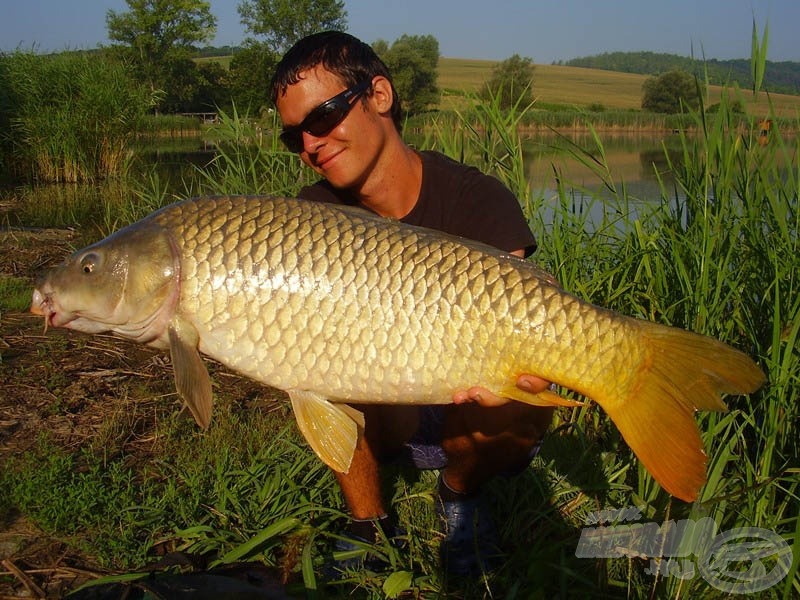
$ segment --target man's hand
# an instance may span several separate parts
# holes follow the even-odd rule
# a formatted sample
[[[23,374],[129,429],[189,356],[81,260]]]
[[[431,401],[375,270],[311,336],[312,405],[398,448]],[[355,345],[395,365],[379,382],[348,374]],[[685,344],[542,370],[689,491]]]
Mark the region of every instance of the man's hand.
[[[499,397],[483,387],[476,386],[464,391],[456,392],[453,396],[453,403],[460,404],[474,402],[482,406],[488,407],[499,406],[512,401],[507,398]],[[523,374],[517,378],[517,387],[524,391],[534,394],[544,391],[550,386],[550,382],[533,375]]]

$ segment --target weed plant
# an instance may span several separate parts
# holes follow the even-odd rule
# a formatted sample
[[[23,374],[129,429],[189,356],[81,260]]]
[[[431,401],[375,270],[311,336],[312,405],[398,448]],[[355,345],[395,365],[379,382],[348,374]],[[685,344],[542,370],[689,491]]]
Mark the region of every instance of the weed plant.
[[[130,147],[144,115],[151,105],[151,94],[133,83],[125,67],[102,56],[78,52],[68,52],[50,55],[17,51],[0,57],[0,86],[4,91],[0,96],[0,118],[5,122],[3,146],[11,153],[11,161],[17,173],[32,173],[35,180],[50,182],[78,182],[93,181],[123,174],[130,158]]]

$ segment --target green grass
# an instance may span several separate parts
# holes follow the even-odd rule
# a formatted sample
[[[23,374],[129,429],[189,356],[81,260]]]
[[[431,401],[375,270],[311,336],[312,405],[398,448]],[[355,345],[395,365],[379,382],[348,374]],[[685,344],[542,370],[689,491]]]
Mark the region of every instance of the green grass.
[[[155,458],[141,469],[132,469],[124,451],[114,451],[104,438],[93,440],[76,454],[58,446],[44,433],[31,450],[7,463],[0,475],[0,514],[18,509],[46,532],[57,535],[109,568],[130,568],[155,560],[151,549],[155,544],[194,553],[217,554],[223,563],[255,556],[276,565],[280,560],[284,537],[262,535],[271,526],[285,534],[315,523],[322,525],[341,517],[331,475],[302,445],[294,431],[279,420],[260,413],[242,415],[217,410],[215,428],[206,436],[197,436],[191,424],[174,416],[165,420],[156,435],[160,442],[154,450]]]
[[[30,282],[25,279],[0,274],[0,314],[5,311],[22,311],[27,309],[30,304],[31,287]]]

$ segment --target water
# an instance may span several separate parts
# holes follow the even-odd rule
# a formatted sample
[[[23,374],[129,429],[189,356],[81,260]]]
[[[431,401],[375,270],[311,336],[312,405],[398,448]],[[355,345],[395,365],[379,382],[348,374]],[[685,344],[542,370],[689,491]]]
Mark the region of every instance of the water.
[[[679,136],[671,134],[656,136],[605,134],[601,136],[605,161],[601,157],[601,151],[590,135],[576,135],[565,138],[553,134],[536,136],[525,141],[523,148],[532,189],[552,193],[556,191],[556,178],[554,166],[570,187],[594,193],[600,198],[612,199],[615,195],[604,183],[604,178],[618,189],[624,184],[628,195],[636,200],[655,201],[660,197],[659,175],[668,185],[672,182],[666,151],[674,164],[680,164],[681,156]],[[581,152],[576,146],[608,166],[608,175],[602,165],[596,164],[592,170],[572,154]],[[589,158],[584,155],[584,162],[591,162]]]
[[[645,135],[600,133],[602,147],[588,134],[560,135],[551,133],[534,135],[523,144],[524,158],[533,197],[541,208],[537,216],[547,228],[553,224],[557,205],[560,201],[557,183],[560,179],[573,212],[586,215],[586,226],[592,230],[620,215],[636,218],[646,213],[662,197],[662,184],[674,200],[680,201],[684,199],[675,189],[670,164],[680,165],[682,158],[681,143],[678,134]],[[619,204],[624,197],[625,205]]]
[[[600,134],[608,172],[599,166],[592,170],[571,154],[580,148],[599,158],[600,152],[590,135],[561,136],[554,134],[538,134],[525,140],[523,150],[533,196],[544,209],[539,216],[547,226],[551,223],[558,198],[556,172],[564,183],[576,211],[587,211],[590,215],[589,222],[599,222],[607,210],[616,211],[618,196],[610,188],[621,190],[624,184],[628,201],[626,210],[636,210],[637,205],[645,206],[659,200],[661,193],[657,173],[670,188],[672,181],[664,151],[665,146],[675,162],[680,160],[678,135],[649,136]],[[147,188],[154,176],[158,178],[158,185],[169,193],[181,195],[194,188],[190,183],[214,156],[214,146],[197,139],[185,138],[142,148],[135,169],[135,187]],[[70,207],[64,211],[53,211],[53,226],[71,226],[93,219],[92,215],[103,203],[103,198],[132,192],[116,182],[82,186],[51,185],[0,190],[0,211],[6,224],[44,226],[43,222],[27,223],[26,210],[15,211],[13,197],[22,195],[40,195],[49,202]],[[113,215],[103,215],[105,229],[113,225]]]

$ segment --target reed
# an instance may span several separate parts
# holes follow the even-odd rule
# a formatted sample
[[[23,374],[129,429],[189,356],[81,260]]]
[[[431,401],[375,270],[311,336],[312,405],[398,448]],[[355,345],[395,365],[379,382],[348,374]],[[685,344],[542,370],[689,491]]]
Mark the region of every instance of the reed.
[[[220,124],[214,131],[214,141],[217,147],[217,154],[209,166],[198,170],[200,190],[204,193],[221,194],[249,193],[254,194],[293,195],[305,184],[315,182],[317,177],[300,163],[297,156],[285,150],[278,137],[281,126],[277,113],[269,113],[266,118],[258,121],[240,114],[234,105],[230,114],[220,111]]]
[[[137,132],[140,137],[149,138],[161,138],[166,137],[170,138],[197,137],[203,134],[208,127],[204,125],[198,117],[173,114],[168,115],[164,114],[158,114],[156,115],[147,115],[142,120]]]
[[[7,141],[16,173],[29,173],[38,181],[59,182],[93,181],[124,174],[131,156],[131,145],[143,116],[151,104],[151,94],[133,83],[124,66],[99,55],[75,52],[46,55],[18,51],[0,57],[0,84],[6,91],[0,98],[0,112],[6,116],[9,128]]]

